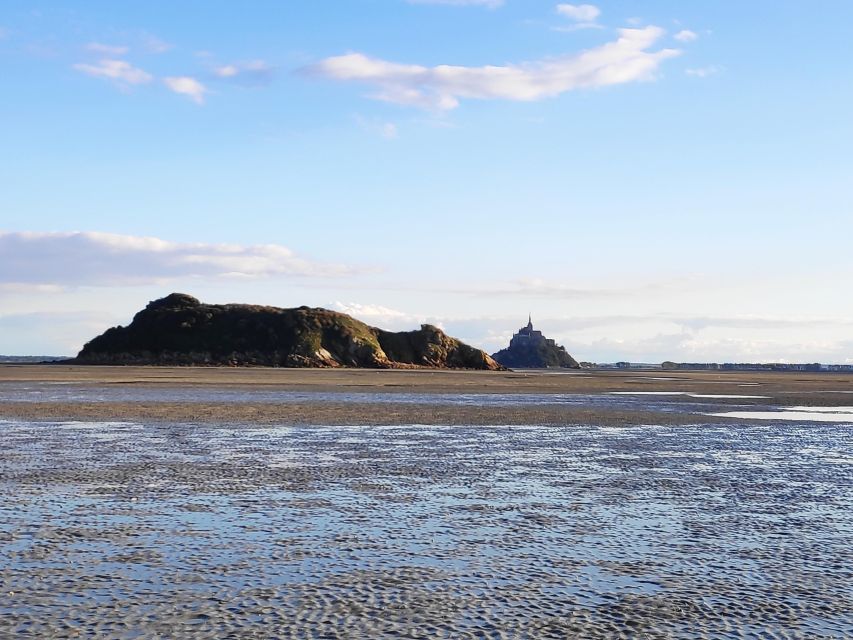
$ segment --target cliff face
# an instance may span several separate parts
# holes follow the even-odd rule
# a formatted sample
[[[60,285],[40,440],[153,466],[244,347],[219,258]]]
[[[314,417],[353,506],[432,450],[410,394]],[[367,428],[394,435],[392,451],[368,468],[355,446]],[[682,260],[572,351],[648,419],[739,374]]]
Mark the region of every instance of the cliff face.
[[[175,293],[151,303],[136,315],[129,326],[112,328],[86,344],[74,361],[81,364],[147,365],[243,365],[297,367],[366,367],[370,368],[425,367],[498,370],[503,368],[485,353],[446,335],[436,327],[424,325],[418,331],[394,333],[371,327],[347,315],[327,310],[302,307],[292,309],[247,305],[207,305],[188,295]]]

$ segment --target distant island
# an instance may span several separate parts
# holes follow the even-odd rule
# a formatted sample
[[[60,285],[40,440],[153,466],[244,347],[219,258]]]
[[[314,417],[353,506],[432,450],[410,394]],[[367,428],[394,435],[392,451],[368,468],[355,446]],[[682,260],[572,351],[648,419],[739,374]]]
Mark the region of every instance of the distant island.
[[[282,308],[241,304],[205,304],[190,295],[174,293],[150,303],[125,327],[114,327],[87,343],[73,361],[77,364],[104,365],[171,365],[404,368],[427,367],[457,369],[502,370],[502,366],[484,352],[447,335],[436,327],[423,324],[419,330],[407,332],[390,332],[370,326],[345,314],[318,308]]]
[[[602,363],[580,362],[581,368],[590,369],[649,370],[717,371],[730,371],[763,372],[771,371],[782,372],[853,372],[853,364],[799,363],[747,363],[683,362],[665,361],[659,364],[621,361],[613,363]]]
[[[513,336],[508,347],[492,355],[493,359],[503,366],[510,368],[580,368],[579,363],[561,346],[556,344],[555,340],[546,338],[542,333],[533,328],[532,317],[529,316],[528,324],[520,329]]]
[[[784,371],[817,372],[825,371],[834,372],[853,372],[853,365],[813,363],[681,363],[666,361],[659,366],[665,370],[709,370],[732,371]]]

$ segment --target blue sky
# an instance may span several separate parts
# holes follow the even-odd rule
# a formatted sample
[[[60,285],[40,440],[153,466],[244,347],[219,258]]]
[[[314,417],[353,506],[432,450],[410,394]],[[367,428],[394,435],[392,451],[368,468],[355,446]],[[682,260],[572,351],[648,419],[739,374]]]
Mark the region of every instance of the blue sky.
[[[335,2],[6,2],[0,8],[0,328],[0,353],[71,353],[107,326],[125,323],[149,300],[177,289],[209,301],[326,306],[350,312],[375,325],[401,330],[427,320],[484,349],[497,351],[531,311],[538,326],[581,359],[853,361],[853,305],[845,285],[851,279],[853,103],[853,6],[848,2],[603,2],[350,0]]]

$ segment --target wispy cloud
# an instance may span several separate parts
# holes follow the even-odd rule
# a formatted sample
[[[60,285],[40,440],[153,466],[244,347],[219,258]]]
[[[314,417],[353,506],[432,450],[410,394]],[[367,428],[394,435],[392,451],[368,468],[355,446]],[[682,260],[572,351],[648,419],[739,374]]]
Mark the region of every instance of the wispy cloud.
[[[175,243],[156,238],[89,232],[44,233],[40,232],[0,232],[0,285],[89,286],[102,286],[157,283],[179,278],[260,278],[280,276],[326,277],[352,275],[357,271],[347,266],[316,262],[298,256],[290,249],[277,244],[251,245],[192,243]]]
[[[371,133],[388,140],[392,140],[397,138],[399,134],[399,130],[396,123],[365,118],[359,115],[355,117],[356,122],[363,130]]]
[[[534,312],[534,324],[548,336],[565,345],[575,357],[602,362],[621,360],[660,362],[666,359],[682,361],[780,361],[804,361],[845,362],[853,351],[849,340],[827,338],[822,341],[791,340],[791,336],[807,332],[845,336],[853,320],[835,317],[713,316],[688,315],[675,313],[623,314],[579,316],[536,316]],[[515,317],[499,316],[461,317],[419,315],[377,304],[335,301],[329,308],[349,314],[371,325],[394,330],[403,330],[425,323],[433,324],[471,344],[492,352],[505,347],[513,333],[527,321],[526,313]]]
[[[557,14],[570,20],[571,24],[553,27],[552,30],[556,31],[571,32],[588,29],[603,29],[604,27],[596,21],[601,14],[601,10],[597,7],[589,4],[575,5],[563,3],[557,5],[555,9]]]
[[[715,65],[710,65],[705,67],[695,68],[689,68],[685,70],[686,75],[694,77],[704,78],[718,74],[723,71],[723,67]]]
[[[157,54],[165,53],[174,48],[174,45],[165,41],[158,37],[144,32],[141,36],[142,46],[148,53]]]
[[[575,356],[600,362],[610,362],[618,360],[659,363],[665,360],[689,362],[805,362],[841,363],[850,362],[851,341],[839,340],[807,341],[795,341],[788,339],[764,339],[739,336],[735,337],[706,337],[683,333],[660,333],[643,337],[614,335],[591,340],[566,341],[566,345]]]
[[[480,6],[492,9],[505,5],[505,0],[406,0],[410,4],[427,4],[438,5],[461,6]]]
[[[602,362],[621,360],[660,362],[667,359],[682,361],[803,361],[842,362],[849,361],[853,352],[853,342],[844,338],[853,322],[844,318],[819,317],[725,316],[695,316],[666,313],[553,317],[538,317],[534,314],[534,324],[549,337],[566,346],[570,353],[579,358]],[[512,334],[527,321],[527,317],[484,316],[470,318],[422,317],[393,310],[351,304],[339,308],[375,326],[403,328],[425,322],[442,326],[448,333],[493,353],[507,345]],[[802,340],[803,333],[822,336],[820,340]]]
[[[621,287],[580,287],[569,284],[551,282],[538,278],[524,278],[503,286],[453,290],[448,292],[485,297],[510,296],[553,299],[557,298],[568,299],[615,299],[636,296],[647,296],[654,293],[670,294],[692,290],[696,283],[686,278],[655,282],[638,283]]]
[[[381,305],[371,304],[364,304],[353,302],[346,302],[336,301],[329,305],[330,309],[345,313],[361,319],[365,318],[399,319],[409,319],[415,317],[404,312]]]
[[[8,37],[10,32],[9,31],[9,30],[1,26],[0,27],[0,40],[2,40]]]
[[[378,90],[370,97],[398,104],[436,110],[450,110],[458,107],[461,99],[533,101],[555,96],[573,90],[606,86],[654,79],[662,62],[680,54],[680,50],[667,48],[654,51],[648,51],[664,36],[664,29],[650,26],[642,29],[621,29],[617,40],[578,54],[528,63],[499,66],[474,67],[443,65],[432,67],[396,63],[355,53],[327,58],[307,69],[309,73],[334,80],[357,82],[375,86]]]
[[[262,85],[267,84],[272,81],[275,70],[273,66],[263,60],[254,60],[247,62],[227,64],[214,68],[213,73],[219,79],[231,81],[247,85]]]
[[[382,137],[386,139],[396,139],[399,133],[397,125],[394,123],[386,122],[381,125],[379,132]]]
[[[675,39],[680,42],[690,42],[694,41],[699,38],[698,34],[693,31],[684,29],[680,31],[674,35]]]
[[[422,324],[431,324],[440,328],[445,329],[444,319],[440,317],[415,314],[402,311],[377,304],[336,301],[326,306],[333,310],[348,314],[359,320],[373,326],[388,330],[400,331],[413,329]]]
[[[205,96],[208,92],[207,88],[198,80],[189,76],[177,76],[173,77],[167,77],[163,79],[164,84],[175,93],[187,96],[197,104],[203,105],[205,101]]]
[[[110,45],[97,42],[90,42],[85,47],[86,50],[93,53],[113,57],[123,56],[129,52],[129,47],[120,45]]]
[[[73,65],[73,69],[90,76],[110,80],[122,87],[149,83],[153,79],[152,75],[137,67],[135,67],[126,61],[115,59],[103,59],[94,64],[81,63]]]
[[[94,64],[82,63],[73,65],[73,69],[90,76],[110,80],[119,87],[125,89],[133,85],[147,84],[154,80],[154,76],[124,60],[114,59],[103,59]],[[163,84],[170,90],[175,93],[186,96],[200,105],[204,104],[208,90],[201,82],[191,76],[175,76],[163,78]]]
[[[740,316],[695,316],[671,314],[660,314],[655,318],[671,321],[689,330],[698,331],[710,328],[766,329],[802,328],[853,326],[853,320],[845,318],[802,316],[791,316],[781,317],[748,315]]]
[[[601,14],[600,8],[590,4],[572,5],[574,4],[561,3],[556,6],[556,10],[558,14],[580,23],[591,23],[596,21]]]

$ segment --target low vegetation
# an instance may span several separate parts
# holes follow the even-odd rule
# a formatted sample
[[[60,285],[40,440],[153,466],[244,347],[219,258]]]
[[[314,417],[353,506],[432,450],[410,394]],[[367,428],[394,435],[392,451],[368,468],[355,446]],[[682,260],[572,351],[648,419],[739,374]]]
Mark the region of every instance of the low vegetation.
[[[266,366],[283,367],[353,367],[386,368],[426,367],[500,370],[501,366],[485,353],[448,336],[434,326],[424,325],[417,331],[394,333],[372,327],[345,314],[318,308],[303,307],[288,309],[266,306],[236,304],[216,305],[205,304],[186,294],[175,293],[152,302],[135,316],[131,324],[125,327],[114,327],[87,343],[74,361],[81,364]]]

